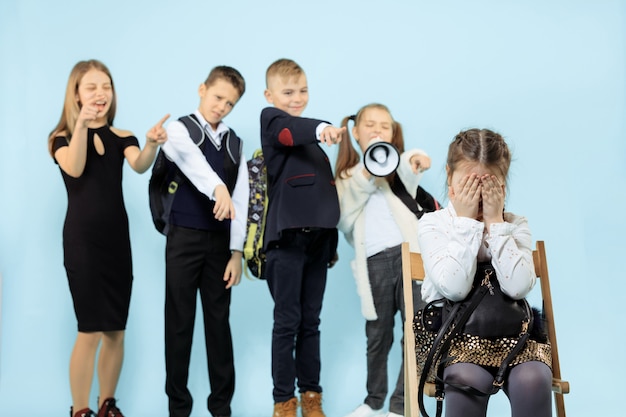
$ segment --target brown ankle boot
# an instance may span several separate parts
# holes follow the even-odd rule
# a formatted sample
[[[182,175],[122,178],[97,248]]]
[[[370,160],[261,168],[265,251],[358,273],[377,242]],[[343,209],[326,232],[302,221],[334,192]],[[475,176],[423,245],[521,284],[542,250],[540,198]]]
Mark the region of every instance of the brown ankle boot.
[[[321,406],[322,398],[322,394],[317,392],[312,391],[308,391],[301,394],[301,399],[302,417],[325,417],[324,413]]]
[[[297,417],[297,410],[298,402],[296,397],[291,398],[291,399],[284,402],[275,403],[274,408],[273,417]]]
[[[73,411],[73,407],[70,407],[70,417],[96,417],[96,415],[93,411],[88,408],[83,409],[78,411],[75,414]]]

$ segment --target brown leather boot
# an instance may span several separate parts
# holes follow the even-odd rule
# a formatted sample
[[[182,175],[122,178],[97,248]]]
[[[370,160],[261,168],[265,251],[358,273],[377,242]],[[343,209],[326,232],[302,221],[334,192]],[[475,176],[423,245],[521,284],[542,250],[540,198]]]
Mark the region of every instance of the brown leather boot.
[[[322,398],[322,394],[317,392],[312,391],[308,391],[301,394],[301,399],[302,417],[325,417],[324,413],[321,406]]]
[[[297,417],[297,410],[298,402],[296,397],[291,398],[291,399],[284,402],[275,403],[274,408],[273,417]]]

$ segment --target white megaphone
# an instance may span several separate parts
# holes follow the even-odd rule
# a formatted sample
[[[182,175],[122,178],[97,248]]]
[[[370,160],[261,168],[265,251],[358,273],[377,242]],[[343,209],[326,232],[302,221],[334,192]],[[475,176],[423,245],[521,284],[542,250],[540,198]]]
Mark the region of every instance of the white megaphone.
[[[400,156],[396,147],[391,144],[374,138],[375,141],[369,145],[364,154],[364,163],[365,167],[370,174],[377,177],[384,177],[394,172],[398,168],[400,161]]]

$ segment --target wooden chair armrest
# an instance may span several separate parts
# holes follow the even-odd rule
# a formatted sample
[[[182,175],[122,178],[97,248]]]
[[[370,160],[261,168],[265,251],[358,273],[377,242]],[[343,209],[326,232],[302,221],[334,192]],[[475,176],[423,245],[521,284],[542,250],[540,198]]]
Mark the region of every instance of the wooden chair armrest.
[[[553,378],[552,385],[552,390],[554,393],[563,394],[568,394],[570,391],[570,385],[568,381],[560,380],[562,379]]]

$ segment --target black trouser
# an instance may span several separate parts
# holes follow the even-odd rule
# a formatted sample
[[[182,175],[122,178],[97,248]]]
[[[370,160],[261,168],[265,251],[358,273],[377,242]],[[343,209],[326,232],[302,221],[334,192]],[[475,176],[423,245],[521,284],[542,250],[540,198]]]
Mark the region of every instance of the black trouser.
[[[165,341],[166,377],[166,392],[169,398],[170,417],[188,417],[191,412],[193,400],[187,386],[191,349],[196,311],[196,299],[199,290],[202,303],[209,379],[212,393],[208,396],[208,409],[214,415],[231,416],[230,405],[234,391],[235,378],[232,341],[229,317],[231,290],[226,290],[223,275],[230,256],[228,232],[208,232],[172,226],[167,236],[166,255]]]
[[[335,248],[337,229],[310,230],[284,230],[278,244],[268,248],[266,270],[267,282],[274,301],[274,321],[272,337],[272,373],[274,386],[273,397],[275,402],[285,402],[294,396],[296,380],[300,392],[312,391],[321,393],[320,378],[320,316],[327,275],[328,263]]]

